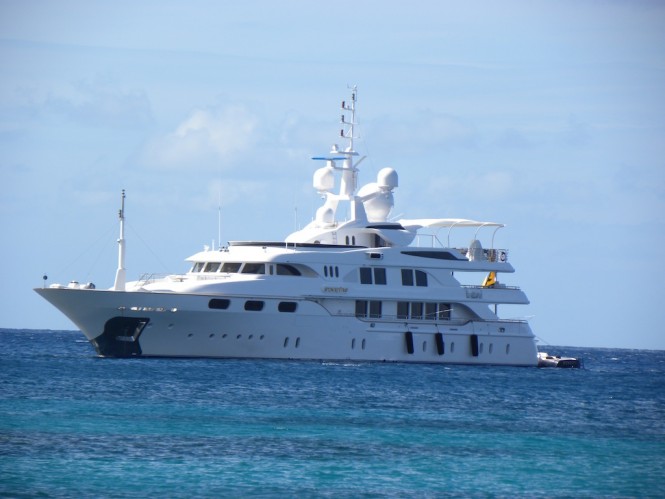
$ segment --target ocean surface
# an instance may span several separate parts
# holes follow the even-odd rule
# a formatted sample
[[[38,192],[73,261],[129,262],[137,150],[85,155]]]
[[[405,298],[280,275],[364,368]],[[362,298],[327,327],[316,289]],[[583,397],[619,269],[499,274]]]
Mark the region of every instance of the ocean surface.
[[[585,369],[554,369],[416,365],[380,363],[99,358],[80,332],[0,329],[0,497],[440,497],[665,497],[665,351],[652,351],[548,347],[548,352],[583,357]]]

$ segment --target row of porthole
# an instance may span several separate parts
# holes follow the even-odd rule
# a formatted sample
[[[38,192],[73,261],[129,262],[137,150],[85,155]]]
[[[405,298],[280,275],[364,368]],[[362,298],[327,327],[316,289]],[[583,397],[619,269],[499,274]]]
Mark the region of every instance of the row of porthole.
[[[453,354],[455,350],[455,342],[451,342],[449,346],[449,350],[450,354]],[[481,354],[484,352],[484,343],[480,342],[478,346],[478,353]],[[425,352],[427,351],[427,341],[422,341],[422,351]],[[488,354],[493,354],[494,348],[492,343],[490,343],[488,349]],[[510,354],[510,344],[507,344],[505,350],[506,355]],[[352,349],[355,345],[355,338],[352,343]],[[363,350],[364,348],[364,340],[363,341]]]
[[[290,337],[285,337],[283,345],[286,349],[289,345],[290,341]],[[365,351],[366,345],[366,339],[362,338],[360,345],[361,349]],[[484,350],[484,343],[479,343],[478,350],[479,354],[482,354]],[[450,354],[454,353],[455,349],[455,342],[450,342]],[[422,341],[422,351],[427,352],[427,341]],[[300,337],[297,337],[294,344],[295,348],[299,348],[300,344]],[[355,338],[353,338],[351,344],[352,349],[356,349],[357,342]],[[488,354],[493,354],[493,343],[490,343],[488,349]],[[506,344],[506,354],[510,354],[510,344]],[[216,333],[210,333],[208,337],[212,339],[216,337]],[[224,332],[221,336],[222,340],[230,336]],[[247,340],[252,340],[255,336],[251,334],[247,336]],[[237,334],[236,339],[238,340],[242,338],[243,334]],[[192,338],[195,333],[189,333],[186,337]],[[257,339],[263,340],[266,335],[260,335]]]
[[[229,308],[231,301],[227,299],[214,298],[209,300],[208,307],[211,309],[225,310]],[[262,311],[266,302],[258,300],[247,300],[244,305],[244,310],[249,311]],[[284,301],[278,303],[278,312],[287,312],[292,313],[296,311],[297,307],[297,302],[290,302]]]
[[[214,333],[210,333],[208,336],[209,339],[212,339],[216,337],[219,337],[223,339],[233,336],[234,335],[229,335],[228,333],[224,333],[218,336]],[[251,334],[246,337],[249,341],[250,340],[254,339],[254,336],[255,335]],[[237,340],[241,339],[244,336],[241,334],[237,334],[236,337]],[[194,335],[194,333],[188,333],[187,337],[191,339]],[[261,335],[257,338],[262,341],[265,337],[265,335]]]

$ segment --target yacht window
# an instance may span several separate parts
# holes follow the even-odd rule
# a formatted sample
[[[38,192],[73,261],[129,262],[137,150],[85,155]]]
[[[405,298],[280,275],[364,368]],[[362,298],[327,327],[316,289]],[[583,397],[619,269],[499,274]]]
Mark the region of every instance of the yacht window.
[[[360,267],[360,280],[361,284],[371,284],[384,285],[387,283],[386,276],[386,269],[379,267],[375,268],[365,267]]]
[[[260,311],[262,310],[264,306],[264,302],[262,301],[253,300],[249,300],[245,302],[244,309],[247,311]]]
[[[241,264],[242,263],[236,262],[227,262],[223,263],[221,268],[221,272],[228,273],[237,273],[240,268]]]
[[[372,318],[380,318],[382,315],[382,302],[380,301],[370,301],[369,304],[369,317]]]
[[[355,313],[356,317],[365,318],[365,317],[376,318],[380,318],[382,315],[382,302],[378,301],[356,300],[355,305]]]
[[[280,312],[295,312],[297,307],[297,303],[295,302],[280,302],[278,306],[279,313]]]
[[[361,267],[360,270],[360,280],[361,284],[372,284],[372,269],[368,267]]]
[[[328,277],[328,266],[324,266],[324,273],[325,277]]]
[[[403,302],[399,301],[401,302],[397,302],[397,318],[400,319],[408,319],[409,315],[409,302]]]
[[[451,312],[452,306],[450,303],[439,303],[438,306],[438,314],[437,318],[441,320],[449,320],[451,316]]]
[[[277,264],[276,267],[276,271],[277,275],[283,275],[300,276],[301,272],[295,267],[291,265],[285,264]]]
[[[193,267],[191,271],[192,272],[201,272],[202,269],[204,265],[204,262],[196,262]]]
[[[413,286],[415,282],[415,286],[427,287],[428,283],[427,274],[423,271],[419,270],[407,269],[401,269],[402,281],[402,286]]]
[[[419,320],[423,318],[423,303],[419,302],[412,302],[411,305],[411,318]]]
[[[265,274],[265,264],[261,263],[245,263],[244,268],[243,266],[242,273],[245,274]]]
[[[217,272],[220,266],[220,262],[209,262],[205,265],[204,272]]]
[[[437,317],[437,303],[428,302],[426,303],[425,304],[425,319],[428,320],[435,320]]]
[[[339,269],[336,265],[334,268],[335,272],[335,277],[338,278],[339,276]]]
[[[221,310],[228,309],[228,308],[230,304],[230,300],[226,299],[211,299],[208,305],[210,309],[223,309]]]

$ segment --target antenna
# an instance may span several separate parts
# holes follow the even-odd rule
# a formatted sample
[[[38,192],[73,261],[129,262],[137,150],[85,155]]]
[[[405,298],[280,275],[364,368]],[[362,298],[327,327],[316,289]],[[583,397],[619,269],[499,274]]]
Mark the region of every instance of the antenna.
[[[218,247],[220,248],[222,247],[221,240],[221,230],[222,220],[221,199],[221,182],[220,184],[220,188],[218,198]],[[214,250],[214,246],[213,244],[213,248]]]
[[[359,155],[354,149],[355,128],[356,120],[357,86],[349,87],[351,91],[351,101],[342,101],[341,105],[342,115],[341,121],[342,127],[340,132],[340,136],[348,140],[348,144],[345,150],[341,151],[334,145],[331,150],[331,154],[343,156],[342,169],[342,175],[339,194],[342,198],[351,200],[355,193],[357,186],[357,169],[353,161],[353,157]],[[346,113],[350,113],[350,122],[347,118]]]
[[[120,235],[118,241],[118,266],[113,289],[117,291],[125,291],[126,281],[125,256],[124,219],[125,221],[124,213],[125,191],[123,188],[121,196],[121,209],[119,210],[120,230]]]

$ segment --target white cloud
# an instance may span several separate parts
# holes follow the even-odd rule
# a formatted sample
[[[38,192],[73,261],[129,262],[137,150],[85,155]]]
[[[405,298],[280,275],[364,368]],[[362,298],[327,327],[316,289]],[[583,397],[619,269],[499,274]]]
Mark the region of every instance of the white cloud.
[[[227,167],[229,160],[236,158],[244,152],[250,149],[256,141],[258,119],[243,106],[235,105],[224,108],[216,107],[196,109],[172,132],[156,139],[149,143],[144,152],[144,161],[150,166],[161,168],[174,168],[186,167],[197,170],[218,170]]]

